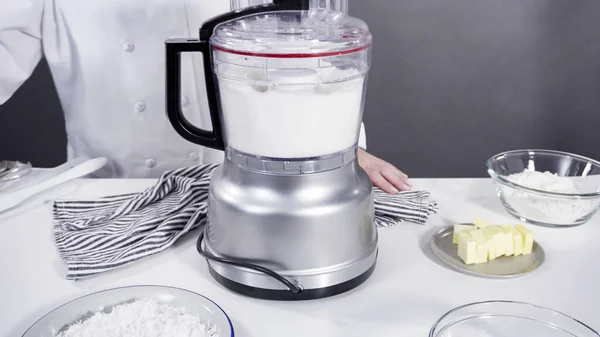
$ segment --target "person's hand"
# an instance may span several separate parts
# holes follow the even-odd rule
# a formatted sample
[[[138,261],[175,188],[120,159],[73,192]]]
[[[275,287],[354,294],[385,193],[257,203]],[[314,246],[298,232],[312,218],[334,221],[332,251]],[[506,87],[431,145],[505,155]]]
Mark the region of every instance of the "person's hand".
[[[395,194],[401,191],[410,189],[412,185],[408,180],[408,176],[392,165],[370,154],[359,147],[358,152],[358,161],[360,166],[365,170],[373,184],[389,194]]]

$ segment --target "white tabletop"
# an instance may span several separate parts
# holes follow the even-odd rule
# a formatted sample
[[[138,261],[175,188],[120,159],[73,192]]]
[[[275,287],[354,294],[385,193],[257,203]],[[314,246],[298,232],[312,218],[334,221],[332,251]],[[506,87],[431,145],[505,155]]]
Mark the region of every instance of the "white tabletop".
[[[597,307],[600,302],[600,270],[597,266],[600,255],[600,219],[596,217],[588,224],[573,228],[561,229],[534,227],[535,237],[546,251],[546,261],[538,271],[522,278],[506,280],[490,280],[463,275],[444,266],[435,258],[429,247],[429,238],[440,227],[459,222],[471,221],[477,215],[495,223],[516,223],[502,210],[491,181],[487,179],[415,179],[415,189],[428,189],[440,205],[440,211],[424,226],[408,223],[380,230],[380,250],[378,264],[374,273],[367,282],[350,292],[330,298],[304,302],[277,302],[247,298],[226,290],[210,277],[205,261],[195,251],[194,243],[196,232],[183,239],[167,251],[106,274],[74,283],[65,279],[65,266],[59,258],[52,239],[51,204],[46,204],[0,221],[0,268],[2,275],[0,282],[0,336],[19,336],[40,317],[60,304],[91,292],[126,285],[153,284],[180,287],[200,293],[217,302],[231,317],[238,337],[281,336],[325,336],[329,337],[368,336],[426,336],[434,322],[447,311],[457,306],[476,301],[496,299],[524,301],[553,308],[578,318],[596,330],[600,329],[600,316]],[[70,197],[96,197],[105,195],[140,191],[152,184],[154,180],[80,180]]]

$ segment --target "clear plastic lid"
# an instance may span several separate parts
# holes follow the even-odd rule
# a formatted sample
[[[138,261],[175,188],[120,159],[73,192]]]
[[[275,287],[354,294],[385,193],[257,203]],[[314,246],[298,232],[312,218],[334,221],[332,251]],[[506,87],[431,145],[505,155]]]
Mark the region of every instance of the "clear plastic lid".
[[[347,14],[348,12],[348,4],[347,0],[310,0],[310,8],[316,9],[317,8],[334,10],[342,13]],[[232,11],[237,10],[243,9],[248,7],[268,4],[273,3],[273,0],[230,0],[230,7]]]
[[[364,21],[335,10],[323,8],[312,8],[307,11],[287,11],[265,12],[248,16],[220,24],[215,30],[210,42],[214,49],[224,52],[255,57],[282,58],[303,58],[336,56],[358,52],[370,47],[372,37],[367,26]],[[324,0],[313,0],[317,6]],[[337,2],[339,6],[343,6],[343,2]]]

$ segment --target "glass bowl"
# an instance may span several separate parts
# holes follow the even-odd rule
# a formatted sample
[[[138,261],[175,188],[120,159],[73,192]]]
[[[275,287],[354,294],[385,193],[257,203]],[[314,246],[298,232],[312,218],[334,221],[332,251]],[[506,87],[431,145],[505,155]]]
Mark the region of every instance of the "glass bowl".
[[[584,224],[594,215],[600,206],[600,162],[581,156],[569,153],[549,150],[516,150],[501,153],[494,156],[487,161],[487,167],[488,173],[495,183],[498,197],[507,212],[520,220],[535,224],[555,226],[572,226]],[[521,173],[528,175],[526,179],[521,175]]]
[[[469,304],[455,308],[444,315],[436,322],[430,331],[429,337],[459,337],[466,336],[489,337],[532,336],[557,337],[596,337],[600,335],[590,327],[575,319],[559,312],[543,307],[521,302],[501,301],[488,301]]]
[[[178,307],[184,307],[188,313],[198,316],[203,321],[207,322],[210,330],[208,334],[220,337],[234,337],[233,326],[227,314],[214,302],[206,297],[188,290],[173,287],[148,285],[138,285],[110,289],[101,291],[77,298],[58,307],[41,318],[36,322],[24,333],[23,337],[54,337],[60,332],[68,328],[71,324],[89,318],[97,312],[110,312],[114,306],[130,302],[136,299],[151,299],[159,303],[172,305]]]

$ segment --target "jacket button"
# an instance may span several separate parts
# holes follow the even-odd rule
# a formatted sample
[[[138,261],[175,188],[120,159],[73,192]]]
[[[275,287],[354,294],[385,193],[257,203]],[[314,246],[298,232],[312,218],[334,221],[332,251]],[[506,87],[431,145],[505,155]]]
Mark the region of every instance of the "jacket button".
[[[156,160],[151,158],[147,159],[145,163],[148,168],[152,168],[156,166]]]
[[[131,43],[128,42],[124,43],[122,47],[125,52],[133,52],[135,50],[135,46]]]
[[[197,152],[190,152],[189,155],[189,159],[193,161],[197,161],[199,158],[199,156]]]
[[[181,99],[181,106],[183,107],[187,106],[189,102],[188,101],[187,97],[185,96],[184,95]]]
[[[142,101],[138,101],[140,102],[135,103],[134,107],[136,112],[141,112],[145,111],[146,107],[145,103]]]

